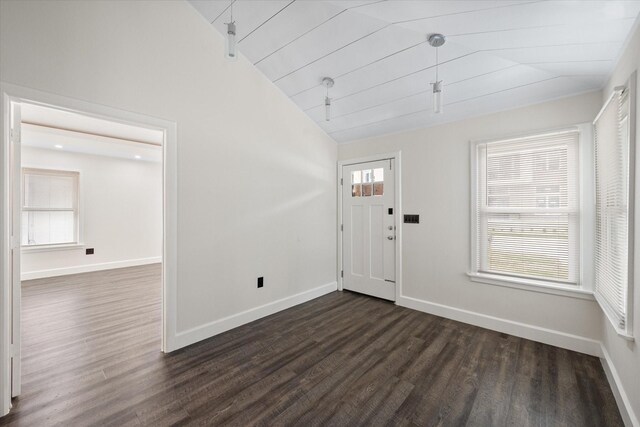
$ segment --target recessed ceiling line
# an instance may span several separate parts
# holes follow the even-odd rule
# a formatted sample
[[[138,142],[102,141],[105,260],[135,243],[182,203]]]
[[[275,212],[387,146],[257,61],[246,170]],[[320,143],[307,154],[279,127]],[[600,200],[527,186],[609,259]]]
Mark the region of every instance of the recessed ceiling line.
[[[210,24],[212,24],[224,14],[232,5],[236,0],[233,0],[230,4],[229,6],[228,6],[224,9],[211,21],[210,20]]]
[[[548,61],[532,62],[522,63],[522,65],[527,65],[546,64],[550,64],[571,63],[596,62],[611,62],[614,60],[606,59],[593,59],[591,60],[580,60],[558,61]]]
[[[272,19],[287,8],[297,0],[291,0],[290,2],[275,13],[266,20],[260,24],[254,29],[237,42],[240,43],[255,32]]]
[[[319,61],[347,47],[362,40],[383,30],[393,25],[391,24],[387,24],[382,27],[377,29],[346,44],[339,48],[332,51],[294,70],[272,81],[275,83],[282,79],[303,69],[310,65]]]
[[[397,98],[381,103],[358,110],[347,113],[340,115],[335,116],[332,118],[339,118],[347,116],[371,109],[396,102],[402,100],[424,94],[430,91],[430,89],[428,89],[417,92]],[[516,64],[476,75],[463,79],[443,85],[446,87],[449,87],[454,85],[460,83],[495,73],[507,70],[516,67],[523,65],[521,64]]]
[[[392,79],[374,85],[348,94],[334,99],[335,101],[347,98],[358,94],[392,82],[411,76],[429,69],[435,68],[435,65],[432,65],[425,67]],[[444,64],[455,61],[462,58],[481,52],[481,51],[470,52],[470,53],[459,56],[446,61],[441,62],[440,64]],[[312,107],[308,108],[304,110],[305,112],[310,110],[316,108],[322,104],[319,104]]]
[[[593,42],[556,44],[527,46],[511,47],[500,48],[482,49],[486,52],[491,52],[509,50],[535,49],[542,48],[556,47],[579,46],[585,46],[603,44],[619,44],[624,42],[622,41],[609,41],[605,42]]]
[[[275,50],[263,57],[259,60],[253,63],[253,65],[256,65],[268,58],[274,54],[285,48],[296,41],[332,20],[346,11],[375,4],[383,2],[388,0],[380,0],[361,5],[351,7],[343,9],[337,13],[333,15],[324,21],[318,24],[305,32],[299,36],[291,40]]]
[[[503,92],[541,83],[552,80],[557,79],[563,76],[557,76],[549,78],[529,83],[508,88],[474,97],[468,98],[462,100],[456,101],[446,104],[446,106],[457,104],[473,100]],[[397,116],[392,117],[364,124],[351,127],[329,132],[326,133],[333,134],[343,132],[354,129],[362,127],[369,126],[390,120],[394,120],[408,116],[432,110],[429,108],[425,108],[419,110]]]
[[[422,41],[415,44],[409,46],[397,51],[380,58],[351,70],[338,75],[334,79],[334,80],[345,76],[364,68],[403,52],[424,44],[427,41]],[[317,85],[312,86],[289,96],[294,97],[299,95],[310,90],[316,89]]]
[[[341,50],[374,34],[391,26],[410,21],[394,21],[396,22],[391,22],[384,26],[364,36],[352,41],[345,45],[314,60],[292,71],[273,80],[274,84],[275,83],[286,77],[299,71],[315,63],[320,60],[325,58]],[[473,11],[458,12],[450,14],[439,15],[434,17],[446,16],[479,11],[520,5],[533,3],[537,3],[546,0],[538,0],[530,2],[524,3],[516,5],[508,5],[482,9],[478,9]],[[421,19],[427,19],[425,18],[418,18]]]
[[[550,45],[530,46],[490,49],[482,49],[473,53],[504,50],[525,49],[534,48],[555,47],[579,45],[606,44],[619,43],[621,42],[591,42],[587,43],[575,43]],[[375,33],[395,24],[394,22],[373,32],[351,42],[313,61],[274,80],[274,83],[290,75],[299,71],[316,62],[329,56],[338,51]],[[335,76],[334,80],[385,59],[389,57],[425,43],[426,42],[420,42],[420,43],[410,46],[367,64],[345,73]],[[313,86],[288,96],[294,97],[309,90],[311,90],[317,87],[317,85]]]
[[[322,22],[313,27],[299,36],[288,42],[274,51],[270,53],[254,63],[256,65],[268,58],[274,54],[285,48],[296,41],[313,31],[319,27],[332,20],[343,13],[349,9],[343,9]]]
[[[398,80],[407,77],[434,67],[435,66],[430,66],[415,71],[372,86],[360,90],[340,97],[334,98],[334,101],[342,100],[343,99],[363,92]],[[443,64],[472,55],[486,52],[500,50],[498,49],[481,49],[452,59],[447,61],[441,62]],[[561,44],[550,46],[551,45],[541,46],[537,47],[552,47],[571,46],[572,44],[565,45]],[[317,108],[321,106],[321,103],[308,108],[303,111],[308,111],[312,109]],[[599,61],[611,61],[609,60],[587,60],[583,62]],[[599,42],[594,42],[592,43],[586,43],[587,44],[602,44]],[[317,84],[313,87],[308,89],[309,90],[317,87]],[[559,61],[562,62],[570,62],[568,61]],[[522,64],[525,65],[532,65],[530,64]],[[578,62],[582,62],[584,61],[575,61]]]
[[[571,27],[576,25],[574,24],[566,24],[561,24],[544,25],[536,26],[531,26],[512,28],[495,30],[479,31],[478,32],[462,33],[448,35],[449,38],[454,37],[461,37],[474,35],[487,34],[502,32],[507,32],[527,30],[548,28],[565,27]],[[633,19],[634,20],[636,19],[635,15],[634,17],[627,17],[609,20],[610,21],[621,21]],[[604,21],[595,21],[588,23],[583,23],[583,25],[587,24],[596,25]]]
[[[471,10],[467,11],[448,13],[449,14],[436,15],[427,17],[415,18],[407,20],[399,21],[393,23],[396,24],[402,24],[424,20],[456,15],[472,13],[503,8],[514,7],[543,2],[548,0],[537,0],[533,1],[515,4],[504,5],[485,8]]]

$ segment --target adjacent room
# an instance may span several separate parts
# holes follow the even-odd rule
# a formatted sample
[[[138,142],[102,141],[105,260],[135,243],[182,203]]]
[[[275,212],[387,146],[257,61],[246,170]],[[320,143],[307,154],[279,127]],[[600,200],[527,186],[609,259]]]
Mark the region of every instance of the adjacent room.
[[[0,58],[2,198],[0,202],[0,425],[427,426],[640,426],[640,267],[638,141],[638,69],[640,65],[640,1],[496,0],[0,0]]]

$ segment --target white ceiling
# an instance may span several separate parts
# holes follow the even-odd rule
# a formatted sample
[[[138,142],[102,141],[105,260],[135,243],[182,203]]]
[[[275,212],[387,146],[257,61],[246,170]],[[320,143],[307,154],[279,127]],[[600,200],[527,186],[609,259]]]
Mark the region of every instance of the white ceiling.
[[[352,140],[453,121],[602,88],[612,69],[640,11],[640,1],[544,1],[470,0],[457,1],[349,0],[324,1],[312,0],[236,0],[233,6],[240,51],[317,123],[339,142]],[[440,76],[444,83],[444,112],[436,116],[431,109],[430,83],[435,79],[435,49],[426,43],[427,34],[444,33],[448,42],[439,50]],[[225,33],[224,23],[229,21],[229,1],[190,0],[191,4],[220,32]],[[336,84],[329,92],[333,100],[332,121],[325,122],[323,105],[325,92],[320,80],[326,76],[334,78]]]
[[[162,149],[163,135],[162,131],[112,121],[48,107],[26,103],[21,105],[21,139],[22,145],[64,152],[72,152],[142,161],[158,162],[162,161]]]
[[[149,144],[161,145],[164,138],[163,132],[159,130],[151,129],[135,125],[100,118],[55,108],[33,104],[25,103],[21,105],[21,121],[24,123],[57,128],[77,132],[89,134],[95,134],[107,137],[123,139]]]

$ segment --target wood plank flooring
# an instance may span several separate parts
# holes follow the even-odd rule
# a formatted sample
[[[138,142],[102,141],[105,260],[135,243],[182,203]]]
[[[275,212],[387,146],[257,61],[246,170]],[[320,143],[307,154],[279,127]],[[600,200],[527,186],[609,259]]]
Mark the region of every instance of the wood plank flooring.
[[[0,425],[99,425],[103,426],[164,425],[313,425],[526,426],[619,426],[623,425],[599,359],[399,307],[391,303],[348,292],[336,292],[276,314],[167,355],[160,354],[160,267],[155,265],[23,282],[23,395],[14,400],[12,412],[0,420]]]

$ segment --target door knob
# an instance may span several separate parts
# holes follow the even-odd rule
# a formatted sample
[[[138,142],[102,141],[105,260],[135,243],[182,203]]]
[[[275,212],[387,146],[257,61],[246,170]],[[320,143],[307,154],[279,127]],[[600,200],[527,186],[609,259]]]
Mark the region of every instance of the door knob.
[[[387,239],[390,240],[394,240],[394,236],[387,236]]]

